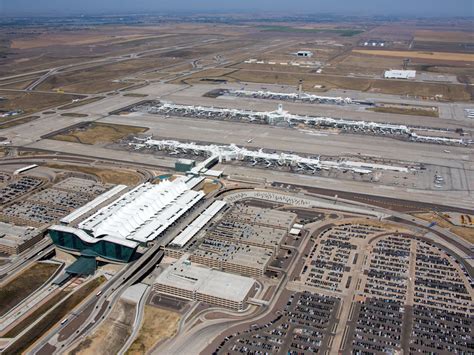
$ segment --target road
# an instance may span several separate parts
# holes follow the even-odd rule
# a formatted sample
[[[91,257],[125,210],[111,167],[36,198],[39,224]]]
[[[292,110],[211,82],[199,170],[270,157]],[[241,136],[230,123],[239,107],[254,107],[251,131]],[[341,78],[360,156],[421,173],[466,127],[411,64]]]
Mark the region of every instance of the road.
[[[139,260],[129,265],[118,273],[101,288],[102,293],[98,296],[92,296],[65,318],[69,319],[63,324],[56,326],[32,348],[28,351],[33,354],[40,353],[45,346],[49,349],[53,346],[56,349],[54,353],[62,353],[64,349],[71,345],[79,337],[86,336],[99,322],[97,320],[106,318],[113,306],[118,300],[124,290],[133,284],[149,271],[156,266],[163,256],[165,252],[159,251],[160,245],[155,245],[148,250]],[[61,341],[57,341],[57,337],[64,327],[82,314],[91,304],[95,304],[95,307],[89,316],[71,336]]]

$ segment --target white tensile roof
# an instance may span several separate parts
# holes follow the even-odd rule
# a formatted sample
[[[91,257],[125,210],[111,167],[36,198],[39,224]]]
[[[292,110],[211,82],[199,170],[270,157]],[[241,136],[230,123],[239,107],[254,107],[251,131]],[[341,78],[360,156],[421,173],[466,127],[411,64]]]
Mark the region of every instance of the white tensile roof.
[[[193,206],[203,197],[205,193],[191,190],[185,182],[185,178],[179,178],[171,182],[166,180],[157,185],[146,183],[142,184],[116,200],[79,224],[80,228],[90,231],[95,238],[105,235],[141,242],[147,242],[155,239]]]

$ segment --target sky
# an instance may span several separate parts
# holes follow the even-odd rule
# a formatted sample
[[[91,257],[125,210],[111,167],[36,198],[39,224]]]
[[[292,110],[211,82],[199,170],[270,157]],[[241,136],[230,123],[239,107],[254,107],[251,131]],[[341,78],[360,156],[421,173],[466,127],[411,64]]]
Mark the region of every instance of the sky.
[[[286,14],[291,13],[336,13],[354,15],[381,15],[385,14],[423,16],[474,16],[474,0],[0,0],[0,16],[25,15],[46,15],[87,14],[113,14],[151,12],[181,12],[185,11],[204,12],[229,12],[233,11],[258,12],[264,11],[279,12]]]

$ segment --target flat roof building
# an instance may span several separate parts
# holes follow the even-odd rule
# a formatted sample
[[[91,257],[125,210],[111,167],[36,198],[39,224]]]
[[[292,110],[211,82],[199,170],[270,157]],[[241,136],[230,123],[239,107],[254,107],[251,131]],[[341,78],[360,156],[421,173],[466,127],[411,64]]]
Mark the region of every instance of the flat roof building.
[[[229,213],[228,212],[209,233],[209,237],[246,245],[256,246],[272,250],[275,253],[277,253],[283,240],[288,234],[293,224],[297,217],[294,213],[265,208],[250,206],[243,204],[236,204]]]
[[[299,57],[311,57],[313,56],[313,52],[305,50],[301,50],[296,53],[296,55]]]
[[[384,78],[389,79],[406,79],[406,80],[410,79],[414,79],[416,76],[416,71],[414,70],[389,70],[384,72]]]
[[[40,231],[35,228],[29,227],[25,227],[17,226],[7,223],[0,222],[0,252],[10,255],[16,255],[26,250],[38,242],[42,239],[43,235]]]
[[[184,254],[189,253],[189,260],[210,267],[233,273],[251,277],[259,277],[263,276],[272,260],[273,253],[271,250],[255,246],[241,244],[231,241],[206,237],[198,241],[191,243],[188,247],[183,249],[171,246],[164,248],[165,255],[175,258],[181,258]]]
[[[212,305],[237,310],[244,310],[247,300],[254,291],[255,280],[251,278],[227,273],[205,267],[201,265],[191,264],[186,255],[168,267],[156,278],[153,288],[156,292],[169,295],[188,300],[199,301]]]

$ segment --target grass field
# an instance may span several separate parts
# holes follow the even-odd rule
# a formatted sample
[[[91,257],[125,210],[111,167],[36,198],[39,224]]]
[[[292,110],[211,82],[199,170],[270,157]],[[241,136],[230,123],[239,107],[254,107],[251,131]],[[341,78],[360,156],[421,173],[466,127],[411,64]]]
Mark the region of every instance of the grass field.
[[[88,117],[88,114],[76,113],[62,113],[61,116],[66,117],[77,118],[81,118]]]
[[[98,123],[90,123],[85,126],[77,127],[65,133],[57,134],[49,139],[92,145],[97,144],[109,143],[117,141],[131,134],[136,134],[146,132],[147,128],[133,126],[110,124]]]
[[[122,89],[131,85],[131,82],[119,81],[115,81],[125,76],[128,76],[134,73],[162,67],[173,63],[172,58],[147,58],[141,59],[129,60],[111,64],[63,73],[51,76],[38,86],[38,90],[50,90],[61,89],[67,92],[71,92],[88,93],[92,94]]]
[[[425,220],[429,222],[436,222],[438,226],[449,229],[453,233],[471,243],[474,243],[474,229],[469,227],[456,226],[441,216],[435,213],[419,213],[414,215],[415,217]]]
[[[360,91],[398,95],[405,95],[421,97],[433,98],[437,95],[442,95],[443,99],[454,101],[465,101],[470,100],[471,95],[464,85],[439,83],[428,83],[412,81],[391,80],[360,78],[335,75],[297,73],[273,72],[252,70],[233,70],[219,76],[213,71],[207,75],[206,71],[201,72],[183,79],[181,81],[187,83],[201,82],[203,78],[214,78],[224,80],[231,82],[248,82],[287,85],[298,85],[299,81],[303,79],[303,87],[305,91],[314,92],[321,92],[321,90],[316,90],[314,85],[321,85],[325,90],[336,89],[356,90]]]
[[[0,316],[2,316],[30,295],[50,278],[58,268],[58,265],[47,263],[41,263],[37,262],[31,267],[22,273],[17,277],[5,285],[0,288]]]
[[[401,107],[385,106],[379,106],[381,107],[368,108],[367,110],[375,112],[384,113],[398,114],[407,115],[421,116],[430,117],[439,117],[438,109],[434,110],[427,108]]]
[[[354,54],[355,53],[367,54],[377,56],[395,57],[402,58],[408,58],[427,59],[443,61],[459,61],[474,62],[474,54],[462,53],[431,52],[411,51],[401,51],[379,50],[353,50]]]
[[[133,93],[128,93],[123,95],[125,97],[132,97],[141,98],[149,96],[147,94]]]
[[[83,96],[74,95],[50,93],[24,92],[18,92],[2,91],[0,88],[0,96],[7,98],[7,100],[0,101],[0,110],[22,110],[24,115],[25,115],[44,110],[71,102],[74,99],[79,99]]]
[[[92,355],[96,354],[107,355],[114,355],[118,353],[131,333],[134,320],[135,310],[135,305],[120,300],[114,307],[111,313],[107,318],[90,336],[85,339],[74,349],[70,353],[70,355]]]
[[[29,117],[19,118],[21,119],[10,120],[3,123],[0,123],[0,130],[12,127],[26,123],[31,122],[39,118],[41,116],[27,116]]]
[[[27,349],[33,344],[45,333],[52,327],[59,322],[73,309],[78,305],[98,287],[106,281],[105,277],[101,276],[87,283],[74,293],[70,294],[66,291],[62,291],[37,309],[32,316],[26,319],[5,336],[11,337],[21,333],[25,329],[32,324],[43,315],[45,315],[36,325],[18,339],[9,350],[4,354],[17,354],[21,353]]]
[[[173,312],[146,305],[145,308],[144,318],[142,326],[136,339],[132,344],[126,354],[127,355],[143,355],[153,348],[157,343],[172,337],[176,333],[180,317],[178,313]]]
[[[54,163],[49,163],[45,165],[54,169],[59,169],[71,171],[76,171],[96,176],[104,183],[117,184],[123,184],[131,186],[136,185],[141,182],[141,176],[137,173],[135,171],[122,169],[104,169],[95,167],[87,166],[73,165]]]
[[[474,35],[472,32],[454,31],[443,31],[423,30],[419,30],[415,32],[415,41],[436,42],[452,42],[457,43],[462,42],[467,43],[474,43]]]
[[[270,32],[279,32],[302,33],[326,33],[337,34],[344,37],[351,37],[359,34],[364,32],[363,30],[355,29],[350,29],[328,28],[307,28],[284,26],[273,25],[271,26],[259,26],[257,27],[263,31]]]
[[[62,106],[57,109],[61,110],[65,110],[74,108],[89,104],[95,102],[102,100],[105,97],[94,97],[83,100],[81,100],[77,102],[73,102],[69,104]]]

